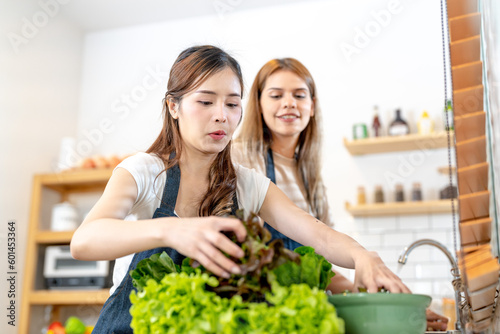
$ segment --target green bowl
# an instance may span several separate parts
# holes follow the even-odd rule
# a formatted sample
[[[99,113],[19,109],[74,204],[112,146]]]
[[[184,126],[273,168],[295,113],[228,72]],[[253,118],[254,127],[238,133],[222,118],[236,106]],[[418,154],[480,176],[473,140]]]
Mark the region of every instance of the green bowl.
[[[421,334],[426,332],[426,308],[430,305],[431,297],[426,295],[391,293],[348,293],[328,296],[328,301],[335,306],[339,317],[344,319],[347,334]]]

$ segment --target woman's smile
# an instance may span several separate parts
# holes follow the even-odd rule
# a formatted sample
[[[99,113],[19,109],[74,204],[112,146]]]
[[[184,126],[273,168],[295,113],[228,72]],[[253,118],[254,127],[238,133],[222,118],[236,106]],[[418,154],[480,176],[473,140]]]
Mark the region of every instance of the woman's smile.
[[[299,119],[300,119],[300,115],[290,113],[286,113],[288,114],[285,114],[277,116],[278,119],[284,122],[291,123],[289,122],[293,122]]]

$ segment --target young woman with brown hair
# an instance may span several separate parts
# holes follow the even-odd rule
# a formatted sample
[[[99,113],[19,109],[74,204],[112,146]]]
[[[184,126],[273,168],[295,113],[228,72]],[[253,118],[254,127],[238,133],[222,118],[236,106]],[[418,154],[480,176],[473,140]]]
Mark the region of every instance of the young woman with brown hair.
[[[394,292],[409,292],[406,286],[383,263],[376,253],[369,252],[348,236],[334,231],[293,204],[282,192],[263,175],[231,162],[231,138],[241,118],[242,110],[243,81],[238,63],[221,49],[211,46],[198,46],[182,51],[171,70],[164,102],[165,121],[159,137],[146,153],[139,153],[123,161],[114,171],[103,194],[74,235],[71,244],[71,252],[75,258],[83,260],[107,260],[116,259],[111,296],[105,304],[93,333],[130,333],[129,294],[133,288],[128,273],[140,260],[166,249],[177,264],[186,256],[193,258],[214,274],[227,277],[240,272],[239,267],[222,253],[224,252],[237,258],[243,255],[242,250],[221,232],[232,231],[243,242],[247,231],[238,219],[222,217],[242,207],[246,213],[255,212],[273,227],[304,244],[312,246],[329,261],[337,265],[356,269],[356,283],[375,293],[381,285]]]

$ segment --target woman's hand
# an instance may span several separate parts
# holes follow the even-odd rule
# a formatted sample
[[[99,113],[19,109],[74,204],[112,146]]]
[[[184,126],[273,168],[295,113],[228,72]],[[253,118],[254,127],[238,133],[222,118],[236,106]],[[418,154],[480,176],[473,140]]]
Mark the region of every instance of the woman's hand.
[[[398,276],[397,276],[388,268],[385,265],[378,255],[374,252],[363,251],[359,256],[355,258],[355,280],[354,285],[356,289],[360,287],[366,288],[369,293],[377,293],[379,288],[384,288],[393,293],[412,293],[401,280]]]
[[[427,326],[427,330],[430,331],[446,331],[449,320],[448,318],[435,313],[429,309],[426,310]]]
[[[244,255],[244,251],[221,232],[228,231],[234,232],[238,240],[242,242],[246,237],[246,230],[241,221],[235,218],[228,218],[212,216],[210,217],[184,218],[168,222],[168,229],[165,233],[166,244],[180,252],[180,253],[197,261],[207,269],[216,275],[228,278],[231,273],[236,274],[240,274],[240,268],[236,264],[223,254],[223,252],[238,259]]]

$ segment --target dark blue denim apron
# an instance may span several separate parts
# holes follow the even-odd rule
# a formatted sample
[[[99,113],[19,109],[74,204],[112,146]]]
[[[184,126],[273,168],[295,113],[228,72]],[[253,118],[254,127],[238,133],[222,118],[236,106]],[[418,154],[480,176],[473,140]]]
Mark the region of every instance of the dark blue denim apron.
[[[107,334],[114,333],[118,334],[133,333],[130,324],[132,319],[129,310],[131,306],[129,298],[131,291],[136,289],[133,286],[131,277],[128,273],[136,267],[139,261],[143,259],[148,258],[154,254],[166,251],[176,264],[180,265],[185,256],[179,253],[175,249],[169,248],[156,248],[135,254],[131,262],[126,275],[120,284],[114,292],[108,299],[101,310],[98,321],[91,334]],[[153,218],[170,217],[177,217],[174,212],[180,183],[180,170],[178,164],[167,170],[166,184],[164,188],[160,207],[156,209]],[[235,215],[238,208],[236,195],[233,201],[232,214]]]
[[[273,240],[278,239],[282,239],[284,244],[285,248],[292,250],[292,251],[301,246],[301,244],[292,239],[291,239],[275,229],[271,226],[265,222],[264,225],[271,233],[272,238],[270,239]],[[266,169],[266,176],[276,185],[276,180],[274,162],[272,150],[269,147],[265,161]]]

